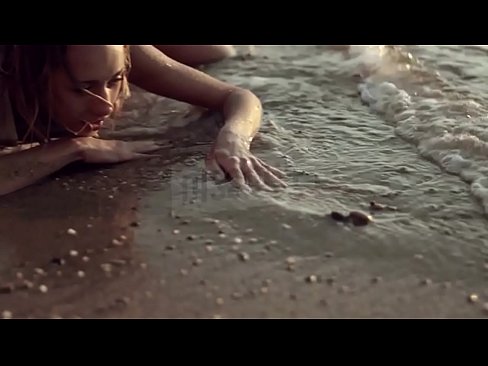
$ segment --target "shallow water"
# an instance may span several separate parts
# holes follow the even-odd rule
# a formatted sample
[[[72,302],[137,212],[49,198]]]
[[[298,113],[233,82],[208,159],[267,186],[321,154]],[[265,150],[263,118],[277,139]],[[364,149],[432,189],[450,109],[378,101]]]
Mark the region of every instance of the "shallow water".
[[[172,176],[171,185],[162,190],[172,190],[170,206],[187,210],[190,216],[230,211],[241,217],[249,215],[258,207],[269,205],[290,215],[320,217],[332,211],[368,210],[369,202],[374,201],[397,207],[396,211],[376,212],[374,225],[346,234],[344,248],[348,255],[408,259],[423,257],[434,277],[451,280],[462,275],[479,286],[486,281],[485,260],[488,254],[488,243],[485,238],[486,222],[485,212],[488,184],[488,139],[485,95],[488,90],[483,82],[488,73],[485,61],[488,47],[442,46],[388,47],[384,46],[354,47],[347,54],[331,50],[323,46],[257,46],[255,57],[243,60],[229,60],[205,70],[227,81],[252,89],[263,101],[265,116],[261,135],[255,145],[256,155],[287,172],[289,187],[285,191],[235,199],[232,192],[222,199],[223,188],[214,186],[199,175],[200,163]],[[315,245],[318,253],[327,251],[317,230],[309,230],[297,218],[297,224],[305,227],[300,232],[301,239]],[[270,219],[269,232],[283,231],[280,225],[273,226]],[[193,205],[188,191],[191,186],[194,191]],[[367,241],[369,245],[358,247],[357,242]]]

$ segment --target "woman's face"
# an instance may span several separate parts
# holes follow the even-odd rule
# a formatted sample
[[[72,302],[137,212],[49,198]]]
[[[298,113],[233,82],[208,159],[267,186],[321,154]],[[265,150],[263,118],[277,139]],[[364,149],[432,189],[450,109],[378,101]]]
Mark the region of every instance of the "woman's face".
[[[114,112],[114,104],[117,100],[122,88],[125,72],[125,56],[124,47],[120,45],[70,45],[67,50],[67,66],[71,74],[71,78],[66,70],[60,69],[53,74],[52,87],[52,116],[56,122],[77,136],[96,136],[103,123]]]

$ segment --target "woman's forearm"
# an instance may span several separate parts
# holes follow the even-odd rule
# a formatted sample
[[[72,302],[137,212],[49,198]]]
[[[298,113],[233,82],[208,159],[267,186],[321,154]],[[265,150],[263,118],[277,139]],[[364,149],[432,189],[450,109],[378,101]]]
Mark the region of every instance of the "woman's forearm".
[[[60,140],[49,144],[36,147],[19,152],[13,152],[6,155],[0,156],[0,196],[8,194],[33,184],[43,178],[48,176],[73,162],[81,159],[81,152],[77,144],[74,140]]]
[[[219,112],[223,114],[225,121],[225,125],[222,132],[239,136],[239,138],[251,141],[259,129],[262,115],[262,107],[258,98],[250,91],[226,83],[197,70],[181,64],[167,57],[154,47],[141,45],[131,45],[132,68],[129,76],[131,82],[148,91],[166,97]]]
[[[235,89],[227,98],[224,105],[223,111],[225,122],[222,132],[224,133],[228,132],[237,135],[246,140],[250,143],[260,128],[262,115],[262,105],[258,98],[251,91],[240,89]]]

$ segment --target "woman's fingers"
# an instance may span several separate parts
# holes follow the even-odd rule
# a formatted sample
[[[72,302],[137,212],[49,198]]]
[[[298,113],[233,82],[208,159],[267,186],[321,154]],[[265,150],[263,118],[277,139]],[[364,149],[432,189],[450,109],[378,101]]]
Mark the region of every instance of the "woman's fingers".
[[[220,164],[225,171],[229,174],[232,179],[233,183],[240,188],[246,189],[246,181],[240,166],[240,159],[234,156],[223,160]]]
[[[253,164],[251,160],[245,159],[241,162],[241,168],[246,180],[250,186],[258,188],[262,190],[269,191],[273,191],[272,187],[267,186],[263,180],[257,173]]]
[[[147,153],[156,151],[162,148],[163,147],[159,144],[153,141],[133,141],[128,143],[131,149],[134,153]]]
[[[276,177],[281,178],[285,178],[286,176],[286,174],[280,170],[269,165],[264,162],[260,159],[256,159],[260,164],[261,165],[276,176]]]
[[[225,180],[226,176],[225,172],[222,170],[220,166],[216,160],[212,155],[208,155],[205,161],[206,168],[207,172],[214,176],[217,180],[221,181]]]
[[[257,159],[254,163],[254,168],[256,172],[261,178],[268,186],[272,186],[287,187],[286,183],[284,182],[269,170],[269,168],[264,167],[262,163]]]

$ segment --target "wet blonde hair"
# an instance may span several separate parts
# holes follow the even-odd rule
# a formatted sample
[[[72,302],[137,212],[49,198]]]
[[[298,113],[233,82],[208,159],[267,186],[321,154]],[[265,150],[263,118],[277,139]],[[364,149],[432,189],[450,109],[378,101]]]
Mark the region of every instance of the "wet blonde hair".
[[[73,80],[72,74],[68,66],[66,56],[69,45],[9,45],[5,47],[4,62],[1,66],[1,71],[6,81],[6,85],[13,106],[21,118],[27,125],[27,132],[20,141],[25,142],[33,140],[44,143],[49,141],[53,101],[52,84],[52,76],[54,71],[63,68]],[[128,45],[124,45],[125,61],[125,71],[118,98],[115,102],[112,117],[122,108],[124,102],[130,95],[128,76],[131,67],[130,50]],[[46,120],[48,129],[39,128],[38,124],[40,120]]]

